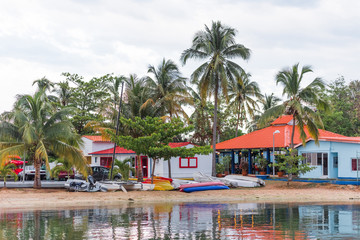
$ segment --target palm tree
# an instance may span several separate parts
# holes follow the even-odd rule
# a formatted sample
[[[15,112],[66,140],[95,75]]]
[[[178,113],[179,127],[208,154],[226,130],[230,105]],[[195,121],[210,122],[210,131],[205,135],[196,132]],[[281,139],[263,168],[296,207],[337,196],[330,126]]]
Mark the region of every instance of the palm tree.
[[[191,76],[192,83],[198,84],[202,92],[207,94],[202,94],[203,96],[214,95],[214,107],[213,136],[212,142],[213,146],[212,167],[212,176],[216,175],[215,167],[216,151],[216,141],[217,119],[218,96],[221,90],[223,95],[227,96],[228,83],[234,80],[243,70],[238,64],[229,60],[239,56],[243,59],[248,59],[250,56],[250,50],[242,45],[235,42],[235,37],[236,33],[235,29],[223,25],[219,22],[212,22],[211,30],[205,24],[205,31],[200,31],[196,33],[192,43],[192,47],[184,51],[181,56],[181,60],[185,65],[189,58],[207,60],[195,70]]]
[[[60,103],[62,107],[68,106],[69,103],[71,98],[72,93],[71,88],[69,85],[69,83],[66,79],[66,81],[60,82],[55,84],[59,87],[53,90],[53,91],[57,93],[57,96]]]
[[[296,64],[289,68],[284,69],[276,75],[276,84],[281,84],[283,87],[283,94],[288,98],[281,104],[273,107],[264,112],[260,122],[264,123],[272,117],[277,117],[284,113],[293,116],[293,123],[290,148],[294,148],[294,141],[295,125],[297,125],[300,132],[300,137],[304,145],[307,137],[303,127],[306,125],[310,136],[318,143],[318,138],[319,134],[317,126],[324,127],[320,116],[318,110],[323,110],[327,111],[329,109],[329,105],[319,94],[325,87],[325,85],[321,78],[317,77],[310,84],[303,88],[301,86],[304,74],[312,72],[311,66],[303,66],[300,73],[299,70],[299,64]]]
[[[180,114],[181,115],[188,119],[187,113],[183,110],[182,105],[191,103],[191,98],[188,92],[188,88],[186,85],[186,79],[182,77],[180,72],[176,64],[171,60],[167,60],[163,59],[160,65],[156,69],[153,65],[149,65],[148,69],[148,73],[152,73],[154,75],[154,79],[148,76],[146,83],[151,93],[151,97],[146,103],[147,105],[150,101],[153,104],[158,116],[163,117],[167,115],[171,119],[174,115],[178,118]]]
[[[62,172],[67,172],[67,179],[70,179],[70,173],[73,173],[73,164],[72,166],[71,162],[63,160],[64,159],[58,159],[56,162],[61,164],[55,166],[51,171],[53,177],[58,177],[61,171]]]
[[[252,75],[242,72],[239,77],[237,77],[235,82],[230,82],[228,91],[230,100],[228,108],[235,110],[233,111],[237,113],[236,131],[235,136],[238,137],[238,132],[239,122],[241,122],[241,127],[243,126],[243,122],[246,118],[246,114],[253,118],[255,112],[258,107],[257,101],[252,98],[255,97],[260,98],[261,96],[260,90],[257,83],[248,79]]]
[[[40,169],[41,165],[44,161],[48,170],[50,171],[48,160],[48,155],[50,152],[60,158],[66,159],[80,171],[86,175],[86,160],[78,146],[81,144],[81,137],[75,131],[74,127],[67,118],[74,109],[68,108],[64,108],[54,112],[52,107],[43,91],[38,91],[34,96],[24,95],[18,102],[9,120],[3,120],[0,124],[0,159],[3,159],[6,155],[15,154],[19,155],[26,151],[28,155],[28,159],[34,163],[35,171],[34,188],[41,188],[40,173]]]
[[[37,84],[38,88],[38,90],[50,91],[55,85],[54,83],[49,80],[45,77],[42,78],[34,81],[33,82],[32,86],[33,85]]]
[[[134,168],[130,167],[132,166],[130,165],[132,160],[128,158],[122,161],[116,160],[115,161],[114,165],[118,167],[117,170],[122,176],[122,179],[126,181],[127,180],[129,179],[130,170],[134,175]],[[112,175],[116,175],[116,172],[115,174]]]
[[[120,76],[118,77],[109,77],[107,81],[105,83],[105,88],[109,91],[111,99],[112,105],[111,109],[110,110],[111,114],[109,114],[114,126],[116,125],[116,120],[118,109],[118,103],[120,102],[120,98],[121,84],[125,81],[125,77],[124,76]]]
[[[11,164],[0,164],[0,177],[3,177],[4,181],[4,188],[6,188],[6,178],[9,176],[14,177],[15,181],[19,178],[18,177],[17,174],[13,171],[16,167],[15,164],[9,163]]]
[[[124,115],[128,118],[134,119],[135,117],[139,117],[143,118],[147,116],[154,116],[153,111],[151,111],[151,106],[144,106],[144,104],[150,97],[150,93],[149,88],[146,87],[146,78],[138,78],[136,74],[132,74],[124,81],[126,82],[124,106]]]
[[[274,93],[269,94],[271,95],[264,94],[264,95],[260,100],[260,104],[261,102],[263,112],[264,112],[269,109],[277,105],[281,100],[281,99],[275,96],[274,97]]]

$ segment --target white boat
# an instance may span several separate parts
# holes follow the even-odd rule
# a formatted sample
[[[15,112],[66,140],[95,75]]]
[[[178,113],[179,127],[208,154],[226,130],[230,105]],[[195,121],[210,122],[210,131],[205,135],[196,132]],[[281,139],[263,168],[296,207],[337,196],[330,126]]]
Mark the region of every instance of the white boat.
[[[241,175],[227,175],[226,177],[222,178],[218,178],[210,176],[200,172],[198,172],[193,174],[194,180],[198,182],[199,182],[219,181],[230,187],[258,187],[263,186],[266,184],[263,180],[256,178],[240,176]]]

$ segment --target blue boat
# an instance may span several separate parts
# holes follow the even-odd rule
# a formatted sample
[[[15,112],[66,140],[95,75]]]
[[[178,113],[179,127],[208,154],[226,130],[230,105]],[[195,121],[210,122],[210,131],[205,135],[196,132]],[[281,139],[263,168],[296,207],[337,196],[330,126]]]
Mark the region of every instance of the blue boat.
[[[214,190],[218,190],[229,189],[229,187],[222,185],[216,185],[214,186],[208,186],[194,187],[184,188],[183,191],[188,193],[192,192],[201,191]]]

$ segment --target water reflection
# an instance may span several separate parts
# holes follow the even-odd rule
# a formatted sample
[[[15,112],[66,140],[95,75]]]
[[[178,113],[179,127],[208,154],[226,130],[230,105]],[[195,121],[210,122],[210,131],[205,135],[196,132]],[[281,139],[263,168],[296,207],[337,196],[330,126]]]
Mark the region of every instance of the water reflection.
[[[66,210],[45,210],[10,212],[0,209],[0,239],[313,239],[360,238],[360,205],[278,204],[244,203],[218,204],[207,203],[185,203],[181,204],[129,205],[125,207],[121,207]]]

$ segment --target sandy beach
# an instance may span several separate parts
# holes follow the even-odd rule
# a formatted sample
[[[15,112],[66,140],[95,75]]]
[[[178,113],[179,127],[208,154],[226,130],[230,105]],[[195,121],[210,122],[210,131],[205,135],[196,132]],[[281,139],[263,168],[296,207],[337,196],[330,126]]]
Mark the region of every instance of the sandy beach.
[[[131,202],[142,204],[142,203],[181,202],[262,202],[273,202],[277,203],[294,202],[321,202],[325,203],[329,202],[333,203],[344,202],[360,204],[360,188],[353,186],[347,186],[327,184],[321,184],[292,182],[288,188],[285,182],[267,181],[265,187],[257,188],[240,188],[228,190],[208,191],[189,193],[185,193],[177,191],[134,191],[126,193],[122,192],[98,192],[94,193],[78,192],[69,192],[63,189],[43,189],[39,190],[31,189],[0,189],[0,209],[46,209],[70,207],[107,206],[122,205]]]

